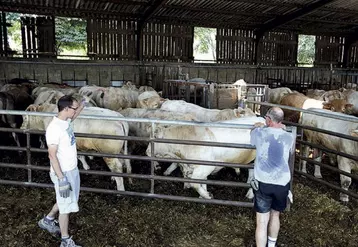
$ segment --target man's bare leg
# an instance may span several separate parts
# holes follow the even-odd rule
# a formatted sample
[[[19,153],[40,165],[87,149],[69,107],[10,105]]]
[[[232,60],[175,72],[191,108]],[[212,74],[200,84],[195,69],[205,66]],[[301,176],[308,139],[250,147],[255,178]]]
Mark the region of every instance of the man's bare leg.
[[[60,214],[59,217],[59,223],[61,231],[61,234],[62,238],[68,238],[69,236],[68,232],[69,218],[69,214]]]
[[[268,224],[270,217],[270,212],[266,212],[268,213],[256,213],[256,235],[255,233],[256,241],[256,246],[259,247],[266,247],[267,239],[267,230]]]
[[[279,215],[280,217],[280,212],[277,211],[272,209],[270,213],[270,218],[268,228],[268,247],[275,247],[280,227],[280,222]]]

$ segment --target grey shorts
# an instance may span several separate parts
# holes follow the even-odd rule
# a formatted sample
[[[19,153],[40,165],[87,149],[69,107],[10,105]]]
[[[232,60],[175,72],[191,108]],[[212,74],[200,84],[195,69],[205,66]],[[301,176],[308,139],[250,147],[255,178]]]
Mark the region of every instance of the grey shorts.
[[[50,175],[51,179],[54,184],[56,195],[56,201],[58,205],[60,214],[66,214],[70,213],[77,212],[79,211],[78,200],[79,200],[80,184],[80,177],[78,168],[76,168],[70,171],[64,172],[63,172],[66,177],[71,185],[72,190],[70,192],[70,196],[66,198],[61,197],[59,193],[59,190],[58,179],[55,173],[50,173]]]

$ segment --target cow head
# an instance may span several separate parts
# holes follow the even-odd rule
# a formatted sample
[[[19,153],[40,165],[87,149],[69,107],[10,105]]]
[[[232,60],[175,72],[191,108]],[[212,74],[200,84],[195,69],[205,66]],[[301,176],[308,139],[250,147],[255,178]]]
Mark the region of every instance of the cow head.
[[[323,109],[327,109],[334,112],[348,113],[352,110],[350,109],[354,106],[351,104],[347,103],[347,101],[342,99],[335,99],[329,102],[324,102],[323,105]]]
[[[28,115],[24,115],[22,116],[23,118],[23,122],[20,128],[21,129],[26,129],[30,128],[30,116]],[[35,105],[32,104],[27,107],[25,111],[33,111],[33,112],[37,111],[37,107],[39,106]]]

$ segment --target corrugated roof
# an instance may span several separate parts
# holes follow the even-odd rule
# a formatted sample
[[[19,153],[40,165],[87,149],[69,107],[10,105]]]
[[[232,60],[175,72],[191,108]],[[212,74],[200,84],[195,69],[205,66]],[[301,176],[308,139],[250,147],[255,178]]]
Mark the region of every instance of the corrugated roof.
[[[150,21],[170,23],[179,23],[189,25],[212,27],[243,28],[255,29],[255,30],[269,27],[273,30],[288,30],[316,34],[324,32],[337,33],[337,35],[346,35],[358,31],[358,0],[244,0],[0,0],[0,10],[33,14],[74,17],[123,18],[141,21]],[[296,12],[316,2],[323,3],[319,8],[306,12],[301,16],[296,16]],[[294,20],[287,21],[287,15],[295,16]]]

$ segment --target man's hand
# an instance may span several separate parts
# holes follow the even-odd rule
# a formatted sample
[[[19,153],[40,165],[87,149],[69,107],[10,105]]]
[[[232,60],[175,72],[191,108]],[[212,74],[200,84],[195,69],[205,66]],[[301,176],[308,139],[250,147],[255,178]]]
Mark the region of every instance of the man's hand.
[[[286,125],[285,125],[281,123],[280,122],[280,127],[284,130],[286,130]]]
[[[70,183],[68,181],[67,177],[63,177],[62,179],[59,179],[59,192],[61,197],[66,198],[70,196],[70,190],[72,190]]]
[[[255,129],[256,128],[260,127],[264,127],[265,125],[265,124],[261,122],[258,122],[254,124]]]

